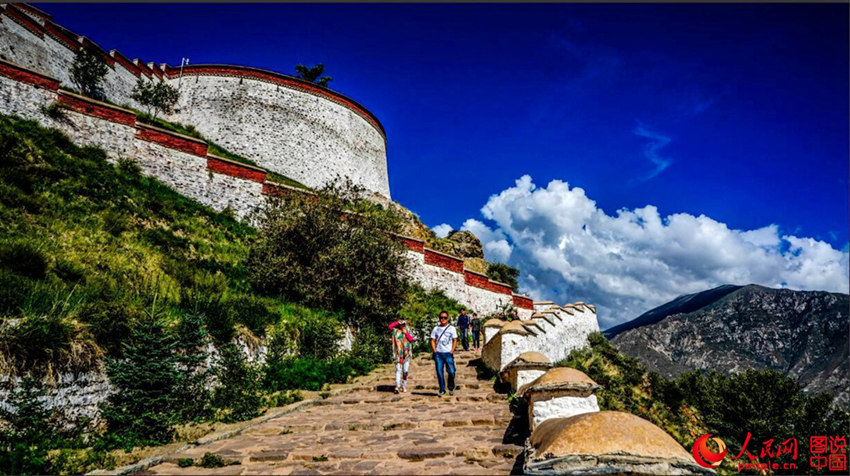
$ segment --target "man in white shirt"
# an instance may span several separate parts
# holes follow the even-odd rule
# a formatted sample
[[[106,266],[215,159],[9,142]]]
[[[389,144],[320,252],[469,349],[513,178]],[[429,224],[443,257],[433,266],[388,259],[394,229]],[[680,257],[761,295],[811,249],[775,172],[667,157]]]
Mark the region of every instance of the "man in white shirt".
[[[440,389],[438,395],[441,399],[446,393],[446,384],[443,372],[444,366],[448,374],[448,380],[449,394],[453,395],[455,387],[455,366],[453,356],[457,343],[458,333],[454,326],[449,325],[449,315],[445,310],[439,313],[439,325],[434,328],[431,334],[431,345],[434,356],[438,381]]]

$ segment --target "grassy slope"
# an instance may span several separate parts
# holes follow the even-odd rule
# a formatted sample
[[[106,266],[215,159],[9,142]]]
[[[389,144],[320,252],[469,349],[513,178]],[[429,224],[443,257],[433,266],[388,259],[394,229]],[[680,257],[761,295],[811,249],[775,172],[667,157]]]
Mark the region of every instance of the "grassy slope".
[[[115,166],[107,162],[101,149],[76,147],[61,133],[40,127],[35,123],[0,115],[0,338],[0,370],[11,371],[21,368],[50,369],[88,367],[104,353],[120,352],[120,343],[153,295],[168,305],[173,315],[198,307],[207,314],[209,330],[224,337],[234,328],[246,327],[261,334],[266,326],[306,310],[271,298],[255,295],[249,286],[243,262],[256,230],[183,196],[151,178],[141,176],[130,166]]]

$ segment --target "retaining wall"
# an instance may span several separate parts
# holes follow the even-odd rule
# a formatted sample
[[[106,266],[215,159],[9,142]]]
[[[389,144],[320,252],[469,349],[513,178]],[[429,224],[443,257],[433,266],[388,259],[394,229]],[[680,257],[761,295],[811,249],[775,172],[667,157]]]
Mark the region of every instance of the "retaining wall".
[[[493,337],[486,341],[482,353],[482,360],[490,369],[501,372],[510,363],[522,353],[532,351],[542,353],[553,363],[564,359],[574,350],[588,346],[587,338],[590,333],[599,331],[595,308],[577,304],[564,307],[552,306],[542,312],[535,313],[529,321],[520,321],[523,326],[503,326]],[[539,308],[536,302],[534,308]]]
[[[167,82],[180,90],[180,98],[174,112],[166,119],[193,126],[206,137],[270,170],[292,178],[311,187],[320,187],[340,177],[347,178],[371,191],[390,197],[386,153],[386,139],[383,127],[374,115],[356,102],[336,92],[297,78],[259,69],[229,65],[190,65],[182,69],[129,58],[114,50],[107,52],[89,40],[70,31],[53,22],[51,16],[23,4],[0,5],[0,58],[15,63],[57,79],[62,85],[74,87],[70,72],[77,50],[91,46],[102,55],[109,68],[103,82],[104,93],[111,102],[142,109],[130,96],[138,79]]]

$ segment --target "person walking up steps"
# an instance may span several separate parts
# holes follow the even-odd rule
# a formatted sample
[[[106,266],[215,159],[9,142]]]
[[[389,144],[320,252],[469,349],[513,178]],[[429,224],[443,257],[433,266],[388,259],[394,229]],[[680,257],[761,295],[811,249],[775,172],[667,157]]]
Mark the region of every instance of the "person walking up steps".
[[[456,348],[458,335],[456,329],[449,324],[449,314],[445,311],[441,311],[439,315],[439,323],[433,330],[431,334],[431,345],[434,355],[437,377],[439,384],[439,392],[438,396],[442,398],[446,392],[446,382],[444,378],[444,367],[448,375],[448,386],[450,395],[454,395],[455,383],[455,367],[453,355]]]
[[[409,368],[412,357],[412,347],[411,342],[416,339],[410,335],[406,328],[406,321],[403,319],[399,319],[389,325],[389,329],[392,330],[393,359],[396,369],[396,386],[394,391],[397,395],[400,392],[406,392],[409,372]]]
[[[470,326],[473,340],[473,350],[477,351],[480,347],[480,340],[481,322],[479,318],[477,313],[473,313],[472,318],[470,322]]]
[[[457,318],[457,323],[460,330],[460,337],[461,341],[464,351],[469,351],[469,335],[468,331],[469,327],[469,317],[466,313],[466,309],[461,309],[458,317]]]

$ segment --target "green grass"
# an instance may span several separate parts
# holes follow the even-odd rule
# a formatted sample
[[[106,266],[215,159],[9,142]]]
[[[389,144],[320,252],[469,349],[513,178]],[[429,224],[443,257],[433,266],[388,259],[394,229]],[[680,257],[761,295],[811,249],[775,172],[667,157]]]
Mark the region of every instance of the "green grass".
[[[105,355],[120,355],[122,342],[154,294],[164,301],[174,322],[182,313],[197,309],[205,313],[210,332],[223,340],[237,331],[261,336],[269,326],[296,318],[297,307],[272,297],[256,295],[248,283],[244,261],[257,231],[228,214],[217,212],[183,196],[154,179],[142,176],[130,161],[110,165],[101,149],[76,147],[60,132],[39,127],[36,123],[0,115],[0,288],[0,371],[14,373],[22,370],[53,371],[88,368]]]

